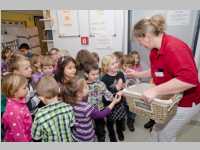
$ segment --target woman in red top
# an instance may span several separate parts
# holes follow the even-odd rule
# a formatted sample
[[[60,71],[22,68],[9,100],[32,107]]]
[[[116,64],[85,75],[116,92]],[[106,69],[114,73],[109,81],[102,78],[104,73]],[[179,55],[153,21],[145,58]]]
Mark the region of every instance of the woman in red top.
[[[191,120],[194,115],[200,112],[200,84],[198,78],[198,71],[194,61],[191,48],[185,43],[179,39],[165,33],[165,20],[162,16],[156,15],[148,19],[143,19],[136,23],[133,31],[133,35],[138,43],[144,47],[151,49],[150,56],[150,69],[146,71],[141,72],[137,72],[132,70],[127,70],[127,75],[131,77],[152,77],[154,82],[157,86],[148,90],[143,93],[145,102],[151,103],[153,98],[159,95],[163,95],[172,94],[183,92],[183,97],[178,105],[178,109],[176,114],[167,124],[163,125],[156,124],[154,129],[152,133],[155,137],[155,141],[176,141],[176,135],[179,130],[187,123]]]

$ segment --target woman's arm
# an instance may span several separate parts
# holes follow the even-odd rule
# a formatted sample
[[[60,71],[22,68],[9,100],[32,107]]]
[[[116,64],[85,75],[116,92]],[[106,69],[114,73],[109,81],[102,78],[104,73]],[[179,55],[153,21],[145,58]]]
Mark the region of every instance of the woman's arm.
[[[159,85],[147,90],[143,93],[144,97],[145,100],[149,102],[151,102],[153,98],[157,97],[155,96],[160,96],[164,95],[173,94],[179,93],[194,87],[197,86],[186,82],[184,82],[175,78],[169,81]]]
[[[151,77],[151,70],[150,69],[143,71],[140,72],[132,70],[133,69],[128,69],[125,74],[129,77],[132,78],[144,78]]]

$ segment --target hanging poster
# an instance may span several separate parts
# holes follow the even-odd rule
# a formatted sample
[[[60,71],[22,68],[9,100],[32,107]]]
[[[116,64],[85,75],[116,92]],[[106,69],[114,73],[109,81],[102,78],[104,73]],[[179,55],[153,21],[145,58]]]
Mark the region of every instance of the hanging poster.
[[[171,10],[167,12],[167,24],[170,26],[185,26],[189,25],[190,21],[190,17],[191,15],[189,10]]]
[[[97,34],[103,34],[107,33],[108,34],[113,35],[115,34],[114,25],[115,21],[114,16],[115,15],[113,10],[90,10],[89,13],[89,25],[90,35],[94,35],[95,36]]]
[[[79,26],[79,18],[78,11],[76,10],[57,10],[58,26],[59,37],[60,36],[78,36],[80,35]]]

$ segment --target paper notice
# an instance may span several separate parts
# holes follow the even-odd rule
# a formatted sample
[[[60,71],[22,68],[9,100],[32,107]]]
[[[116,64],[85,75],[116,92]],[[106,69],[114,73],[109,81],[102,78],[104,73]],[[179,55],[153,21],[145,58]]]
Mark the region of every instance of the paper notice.
[[[167,24],[170,26],[185,26],[189,25],[190,21],[190,15],[191,15],[189,10],[171,10],[167,12]]]

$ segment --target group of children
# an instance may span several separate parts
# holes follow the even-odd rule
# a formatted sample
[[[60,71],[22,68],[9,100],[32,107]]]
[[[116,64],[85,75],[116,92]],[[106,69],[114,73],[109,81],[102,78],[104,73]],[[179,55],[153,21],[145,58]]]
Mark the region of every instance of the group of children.
[[[135,51],[128,55],[125,55],[121,52],[115,52],[111,55],[104,56],[101,62],[101,69],[99,63],[100,60],[97,53],[92,53],[87,50],[80,50],[75,59],[70,56],[61,56],[58,48],[52,48],[47,55],[40,55],[32,54],[31,56],[26,53],[13,53],[12,49],[7,48],[2,51],[2,80],[1,110],[2,126],[1,128],[2,141],[9,142],[15,142],[19,141],[23,142],[40,141],[48,142],[52,141],[61,142],[77,142],[86,141],[90,142],[94,141],[105,142],[106,134],[105,126],[107,126],[109,138],[111,142],[117,142],[117,136],[120,141],[124,141],[125,121],[127,117],[127,125],[130,131],[135,131],[134,124],[135,114],[130,112],[126,100],[121,91],[126,87],[139,82],[139,80],[126,78],[126,68],[130,69],[141,70],[139,53]],[[116,124],[116,134],[114,127]]]

